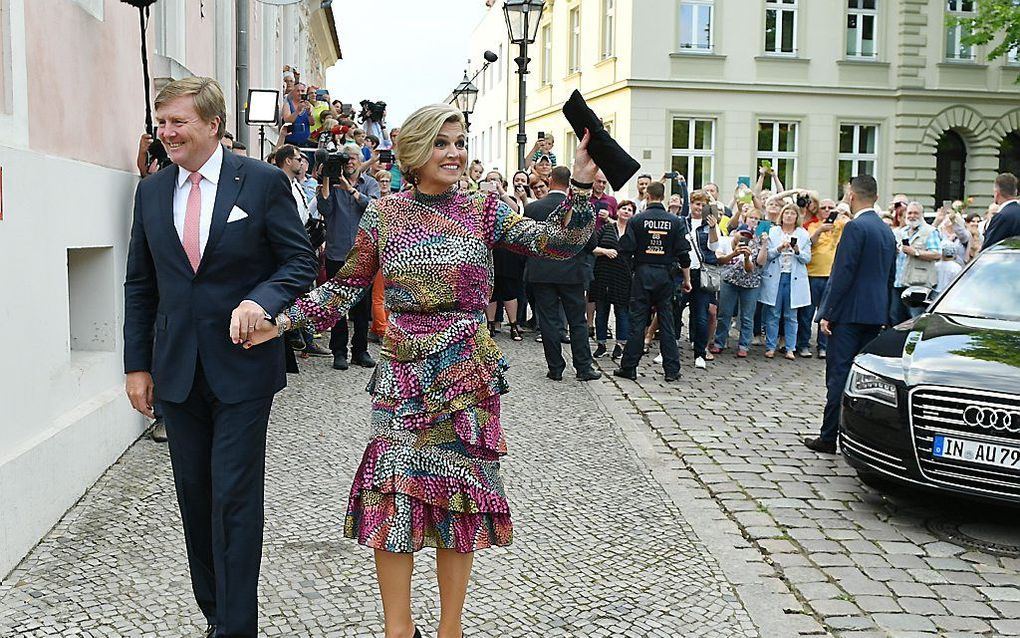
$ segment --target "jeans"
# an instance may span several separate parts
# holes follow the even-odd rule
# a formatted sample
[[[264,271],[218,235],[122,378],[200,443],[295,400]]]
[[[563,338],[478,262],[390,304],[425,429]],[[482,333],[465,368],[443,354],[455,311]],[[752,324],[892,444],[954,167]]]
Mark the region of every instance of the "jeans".
[[[629,335],[629,310],[622,304],[611,303],[607,300],[601,300],[596,301],[595,319],[596,335],[598,343],[605,343],[608,337],[609,314],[611,306],[616,317],[616,327],[615,338],[618,343],[627,342]]]
[[[695,357],[705,357],[708,340],[709,307],[715,298],[714,293],[704,290],[701,286],[700,270],[696,276],[692,270],[692,292],[687,295],[687,301],[689,308],[689,314],[690,330]]]
[[[798,332],[797,311],[791,307],[791,273],[783,273],[781,276],[775,305],[766,308],[766,351],[775,351],[777,347],[780,321],[783,320],[785,332],[784,337],[787,351],[794,351]]]
[[[740,332],[738,346],[739,350],[748,351],[751,342],[754,322],[754,316],[759,292],[759,288],[744,288],[723,281],[721,286],[718,322],[714,340],[716,347],[725,348],[728,340],[731,321],[736,312],[739,303],[739,310]]]
[[[811,300],[811,304],[797,310],[798,318],[798,327],[797,350],[810,350],[810,343],[813,321],[817,308],[821,305],[828,281],[828,277],[817,277],[811,276],[809,280]],[[817,336],[817,347],[819,351],[827,350],[828,337],[819,330]]]

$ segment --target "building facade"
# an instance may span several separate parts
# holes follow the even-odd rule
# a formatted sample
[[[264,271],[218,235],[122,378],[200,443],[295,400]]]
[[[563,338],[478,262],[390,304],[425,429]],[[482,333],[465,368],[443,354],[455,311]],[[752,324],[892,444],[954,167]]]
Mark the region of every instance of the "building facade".
[[[5,575],[145,429],[146,421],[132,410],[124,394],[122,358],[123,281],[134,189],[138,181],[135,157],[145,121],[138,10],[118,0],[0,0],[0,250],[4,266],[0,279],[3,363],[0,367],[0,576]],[[216,77],[224,87],[228,103],[228,130],[234,130],[235,20],[232,1],[160,0],[153,8],[147,38],[154,88],[189,74]],[[331,16],[325,16],[318,0],[305,0],[298,6],[278,7],[251,2],[250,65],[251,87],[278,87],[283,63],[290,63],[319,81],[340,54]]]
[[[946,15],[967,15],[976,9],[971,0],[674,0],[548,0],[536,43],[528,51],[532,60],[527,95],[528,129],[532,139],[538,130],[557,131],[556,153],[566,161],[576,140],[559,111],[572,90],[579,89],[621,143],[642,163],[643,170],[657,177],[670,170],[682,172],[695,187],[714,180],[725,194],[742,176],[754,180],[762,161],[769,160],[786,185],[817,189],[825,195],[839,195],[848,177],[865,171],[876,175],[883,199],[901,191],[929,206],[968,195],[989,199],[995,172],[1020,167],[1020,115],[1017,55],[989,62],[983,55],[988,48],[962,46],[959,27],[946,27]],[[516,89],[511,77],[507,114],[517,113]],[[517,117],[506,116],[511,128]],[[490,12],[502,12],[500,2]]]

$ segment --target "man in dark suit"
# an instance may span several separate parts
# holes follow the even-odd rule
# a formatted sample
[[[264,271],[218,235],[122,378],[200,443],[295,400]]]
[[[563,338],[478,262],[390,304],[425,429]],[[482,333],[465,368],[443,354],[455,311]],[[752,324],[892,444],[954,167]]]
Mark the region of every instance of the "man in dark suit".
[[[983,242],[982,249],[989,247],[1007,238],[1020,235],[1020,202],[1017,198],[1018,194],[1018,181],[1016,176],[1011,173],[1003,173],[997,176],[994,186],[994,200],[1000,207],[987,226]]]
[[[895,278],[896,240],[891,230],[881,219],[874,208],[877,197],[877,183],[871,175],[860,175],[851,182],[848,201],[855,218],[845,226],[833,263],[828,290],[819,313],[821,331],[830,336],[826,366],[826,402],[820,436],[803,442],[814,451],[835,454],[837,445],[842,395],[854,358],[866,344],[876,337],[888,319],[889,291]]]
[[[561,351],[561,334],[564,328],[560,313],[561,303],[569,330],[573,366],[578,380],[587,381],[599,378],[602,374],[594,369],[592,355],[588,341],[585,286],[589,282],[587,257],[595,247],[595,234],[576,256],[566,260],[528,258],[524,280],[531,284],[535,299],[535,310],[538,317],[548,369],[547,377],[553,380],[561,380],[566,364]],[[524,215],[532,219],[543,222],[565,200],[570,184],[570,170],[562,165],[552,169],[549,193],[543,198],[526,206]]]
[[[298,215],[287,177],[278,168],[226,152],[220,143],[227,111],[220,86],[211,78],[189,78],[168,84],[155,99],[159,136],[175,164],[142,181],[137,188],[125,283],[125,353],[126,391],[135,409],[151,418],[153,401],[159,400],[165,420],[194,593],[209,625],[205,636],[254,637],[257,633],[257,587],[262,550],[265,449],[268,420],[274,394],[286,385],[282,339],[246,350],[241,345],[260,319],[273,317],[307,289],[319,267]]]

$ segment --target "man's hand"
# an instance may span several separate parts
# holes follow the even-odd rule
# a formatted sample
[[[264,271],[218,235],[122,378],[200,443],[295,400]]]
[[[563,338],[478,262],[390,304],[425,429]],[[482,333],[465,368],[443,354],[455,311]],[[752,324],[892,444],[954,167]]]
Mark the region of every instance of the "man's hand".
[[[156,418],[153,411],[154,389],[154,384],[150,373],[145,371],[136,371],[127,373],[125,386],[127,395],[134,409],[145,416],[150,419]]]
[[[354,190],[347,178],[341,175],[335,188],[346,192],[350,192]]]
[[[575,153],[572,173],[576,181],[584,183],[593,183],[596,174],[599,169],[588,153],[588,147],[591,137],[589,130],[585,129],[585,134],[576,149]]]
[[[265,320],[265,312],[261,306],[253,301],[249,300],[244,300],[239,305],[231,314],[230,331],[230,336],[233,343],[239,345],[250,340],[259,324],[259,321]]]
[[[603,208],[598,211],[598,216],[603,222],[608,221],[609,217],[609,209]]]
[[[691,281],[689,277],[685,277],[682,284],[682,288],[683,292],[688,294],[692,292],[693,288]]]
[[[819,328],[824,335],[831,336],[832,334],[832,326],[828,320],[823,319],[820,321]]]
[[[250,337],[243,344],[243,349],[249,349],[253,347],[269,341],[279,336],[279,327],[270,322],[263,317],[259,321],[256,325],[255,329],[250,333]]]

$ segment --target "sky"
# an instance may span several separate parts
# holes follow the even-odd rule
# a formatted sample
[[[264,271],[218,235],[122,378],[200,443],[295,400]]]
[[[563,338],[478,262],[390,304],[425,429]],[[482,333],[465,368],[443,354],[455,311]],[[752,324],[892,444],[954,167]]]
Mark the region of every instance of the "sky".
[[[391,128],[399,126],[414,110],[427,104],[443,101],[461,80],[469,58],[481,56],[482,52],[469,51],[470,34],[486,12],[485,0],[371,0],[359,2],[352,0],[334,0],[333,7],[343,58],[326,72],[326,83],[332,98],[356,105],[363,99],[386,102],[388,106],[387,125]]]

